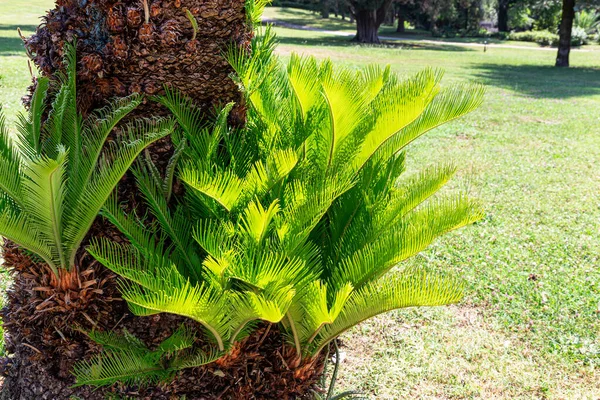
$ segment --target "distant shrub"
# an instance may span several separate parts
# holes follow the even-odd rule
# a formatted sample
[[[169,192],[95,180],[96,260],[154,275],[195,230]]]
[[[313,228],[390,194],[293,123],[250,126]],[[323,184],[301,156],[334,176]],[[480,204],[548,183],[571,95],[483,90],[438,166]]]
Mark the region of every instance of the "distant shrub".
[[[502,40],[508,40],[510,35],[508,32],[502,32],[498,31],[500,32],[495,32],[490,34],[490,37]]]
[[[576,27],[581,28],[588,34],[594,34],[598,28],[600,30],[600,13],[596,11],[588,11],[582,10],[576,14],[574,24]]]
[[[512,32],[508,35],[509,40],[533,42],[537,43],[542,46],[554,46],[558,44],[559,39],[558,35],[548,31],[526,31],[522,32]]]
[[[585,29],[580,27],[575,27],[572,29],[571,38],[571,45],[574,46],[580,46],[588,43],[588,36]]]

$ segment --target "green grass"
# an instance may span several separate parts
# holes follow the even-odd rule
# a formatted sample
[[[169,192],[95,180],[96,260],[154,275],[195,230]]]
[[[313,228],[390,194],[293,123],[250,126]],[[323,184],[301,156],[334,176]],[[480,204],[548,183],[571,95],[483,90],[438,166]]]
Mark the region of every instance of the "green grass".
[[[412,261],[461,275],[467,281],[468,295],[464,302],[454,307],[393,312],[365,323],[344,336],[345,359],[341,366],[339,389],[359,389],[378,399],[597,399],[600,392],[600,187],[600,51],[574,52],[571,56],[572,69],[554,69],[555,52],[491,47],[485,54],[480,48],[412,42],[378,47],[358,46],[343,38],[317,32],[277,28],[281,43],[277,51],[285,58],[292,52],[311,54],[357,67],[375,62],[385,64],[404,74],[411,74],[429,65],[446,69],[445,83],[481,81],[489,88],[484,105],[471,115],[436,130],[416,142],[409,150],[410,172],[420,166],[453,159],[461,171],[454,184],[480,197],[486,206],[488,216],[478,224],[449,235]],[[30,79],[26,61],[13,26],[21,24],[31,31],[43,9],[50,7],[50,0],[34,0],[25,7],[0,2],[0,100],[13,118]],[[309,23],[332,31],[330,24],[308,14]]]

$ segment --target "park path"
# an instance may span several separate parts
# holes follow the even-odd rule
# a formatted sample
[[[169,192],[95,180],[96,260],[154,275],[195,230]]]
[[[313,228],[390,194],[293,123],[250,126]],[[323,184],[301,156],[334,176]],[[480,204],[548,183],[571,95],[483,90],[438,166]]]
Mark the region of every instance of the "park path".
[[[482,48],[486,47],[490,49],[493,48],[499,48],[516,49],[542,51],[549,51],[556,52],[558,49],[551,47],[533,47],[513,45],[497,44],[470,43],[450,41],[439,41],[435,40],[385,36],[379,35],[380,40],[391,41],[400,41],[424,43],[438,45],[470,47]],[[266,18],[263,18],[262,22],[286,28],[302,30],[313,31],[337,36],[352,37],[356,34],[350,32],[326,30],[308,26],[299,25],[278,20]],[[571,48],[571,51],[584,52],[590,52],[594,50]]]

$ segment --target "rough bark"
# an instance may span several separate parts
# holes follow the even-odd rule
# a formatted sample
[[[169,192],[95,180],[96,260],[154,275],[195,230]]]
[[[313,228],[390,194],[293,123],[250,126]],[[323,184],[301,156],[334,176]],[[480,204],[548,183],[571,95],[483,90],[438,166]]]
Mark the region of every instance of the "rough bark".
[[[575,0],[563,0],[562,7],[562,13],[561,22],[559,30],[559,42],[557,54],[556,65],[558,67],[569,67],[569,57],[571,46],[571,37],[575,13],[574,8],[575,4]]]
[[[353,9],[353,14],[355,18],[357,27],[357,32],[353,40],[360,43],[375,44],[379,44],[378,30],[385,19],[387,11],[392,3],[392,0],[384,0],[379,3],[379,7],[373,9],[369,4],[365,4],[361,1],[356,1],[352,3]]]
[[[7,305],[2,311],[8,357],[0,361],[0,372],[4,377],[0,400],[30,400],[37,399],[70,400],[72,396],[88,400],[104,400],[109,392],[130,398],[167,400],[184,396],[188,399],[283,399],[300,397],[314,388],[323,364],[323,357],[294,369],[288,368],[285,362],[286,345],[275,328],[262,338],[262,330],[247,339],[226,365],[215,363],[207,366],[183,371],[171,384],[146,388],[116,386],[96,391],[85,388],[73,389],[72,367],[75,362],[95,354],[99,349],[83,332],[93,329],[111,330],[123,326],[152,347],[165,338],[185,320],[174,316],[135,317],[129,313],[116,288],[115,276],[96,263],[82,251],[78,270],[80,282],[95,281],[69,290],[53,288],[43,265],[37,264],[8,244],[5,248],[5,265],[13,271],[14,283],[9,291]],[[43,75],[55,78],[62,72],[63,43],[77,38],[77,59],[78,106],[83,115],[104,104],[109,99],[135,92],[153,95],[161,93],[164,85],[176,88],[208,110],[215,105],[235,101],[239,105],[232,112],[232,123],[243,124],[245,114],[239,90],[229,76],[232,70],[222,55],[228,46],[248,46],[252,33],[246,21],[244,0],[57,0],[56,7],[48,13],[34,35],[26,41],[26,48]],[[130,209],[139,208],[143,201],[129,177],[120,184],[119,193]],[[170,141],[164,140],[151,148],[152,157],[160,166],[165,164],[171,152]],[[90,234],[120,240],[119,233],[112,227],[98,219]],[[157,103],[147,100],[135,113],[146,117],[166,113]],[[192,25],[186,16],[188,8],[198,22],[199,30],[194,41]]]

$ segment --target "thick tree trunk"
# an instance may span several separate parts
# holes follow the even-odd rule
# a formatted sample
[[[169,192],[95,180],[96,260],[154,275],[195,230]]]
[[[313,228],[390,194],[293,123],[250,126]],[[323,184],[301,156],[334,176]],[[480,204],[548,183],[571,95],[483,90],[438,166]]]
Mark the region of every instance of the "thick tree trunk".
[[[397,28],[396,32],[401,33],[405,33],[405,19],[404,14],[402,10],[399,10],[397,13]]]
[[[378,35],[379,24],[377,24],[377,10],[360,10],[355,13],[356,24],[357,26],[357,32],[354,41],[362,43],[377,44],[381,43],[380,42]]]
[[[571,37],[575,12],[574,13],[575,0],[563,0],[562,7],[562,16],[559,31],[559,42],[556,63],[556,67],[569,67],[569,57],[571,45]]]
[[[357,33],[353,40],[362,43],[379,44],[378,29],[384,21],[388,10],[392,3],[392,0],[384,0],[379,2],[379,8],[374,9],[368,8],[364,8],[364,5],[359,1],[352,2],[353,16],[355,17],[357,26]]]
[[[308,392],[317,382],[323,363],[322,358],[300,375],[289,368],[277,353],[284,347],[281,336],[274,328],[265,339],[258,332],[241,345],[239,356],[225,367],[212,365],[183,371],[170,384],[142,389],[130,386],[106,388],[96,391],[85,388],[73,388],[72,368],[74,363],[98,352],[98,347],[82,332],[94,329],[108,330],[124,327],[152,347],[165,338],[186,319],[172,316],[136,317],[130,314],[117,289],[115,276],[81,253],[81,282],[96,281],[92,285],[79,287],[75,290],[47,292],[50,276],[45,269],[8,244],[4,249],[5,265],[13,270],[15,281],[8,293],[8,302],[2,312],[8,357],[0,361],[0,372],[4,377],[0,400],[69,400],[73,398],[100,400],[113,392],[121,397],[164,400],[175,398],[212,399],[292,398]],[[248,47],[252,32],[246,21],[245,0],[103,0],[99,1],[57,0],[56,8],[48,12],[44,22],[26,44],[34,62],[45,76],[55,78],[61,73],[64,42],[77,38],[77,59],[78,107],[84,115],[115,97],[137,92],[153,95],[161,93],[165,85],[176,88],[209,111],[210,107],[234,101],[238,104],[232,113],[232,123],[243,124],[245,116],[241,94],[230,76],[233,71],[222,55],[230,45]],[[144,203],[129,177],[119,186],[119,197],[130,209]],[[172,150],[167,139],[150,148],[152,158],[160,165],[165,165]],[[115,228],[98,219],[90,234],[120,239]],[[146,117],[167,113],[156,103],[148,100],[135,112]],[[192,25],[186,15],[186,8],[192,13],[200,28],[194,41]],[[225,376],[211,373],[218,368]]]
[[[501,32],[507,32],[509,31],[508,24],[508,15],[509,5],[508,1],[504,0],[499,0],[498,5],[498,30]]]
[[[329,0],[321,0],[321,17],[325,19],[329,18],[329,6],[330,8]]]

